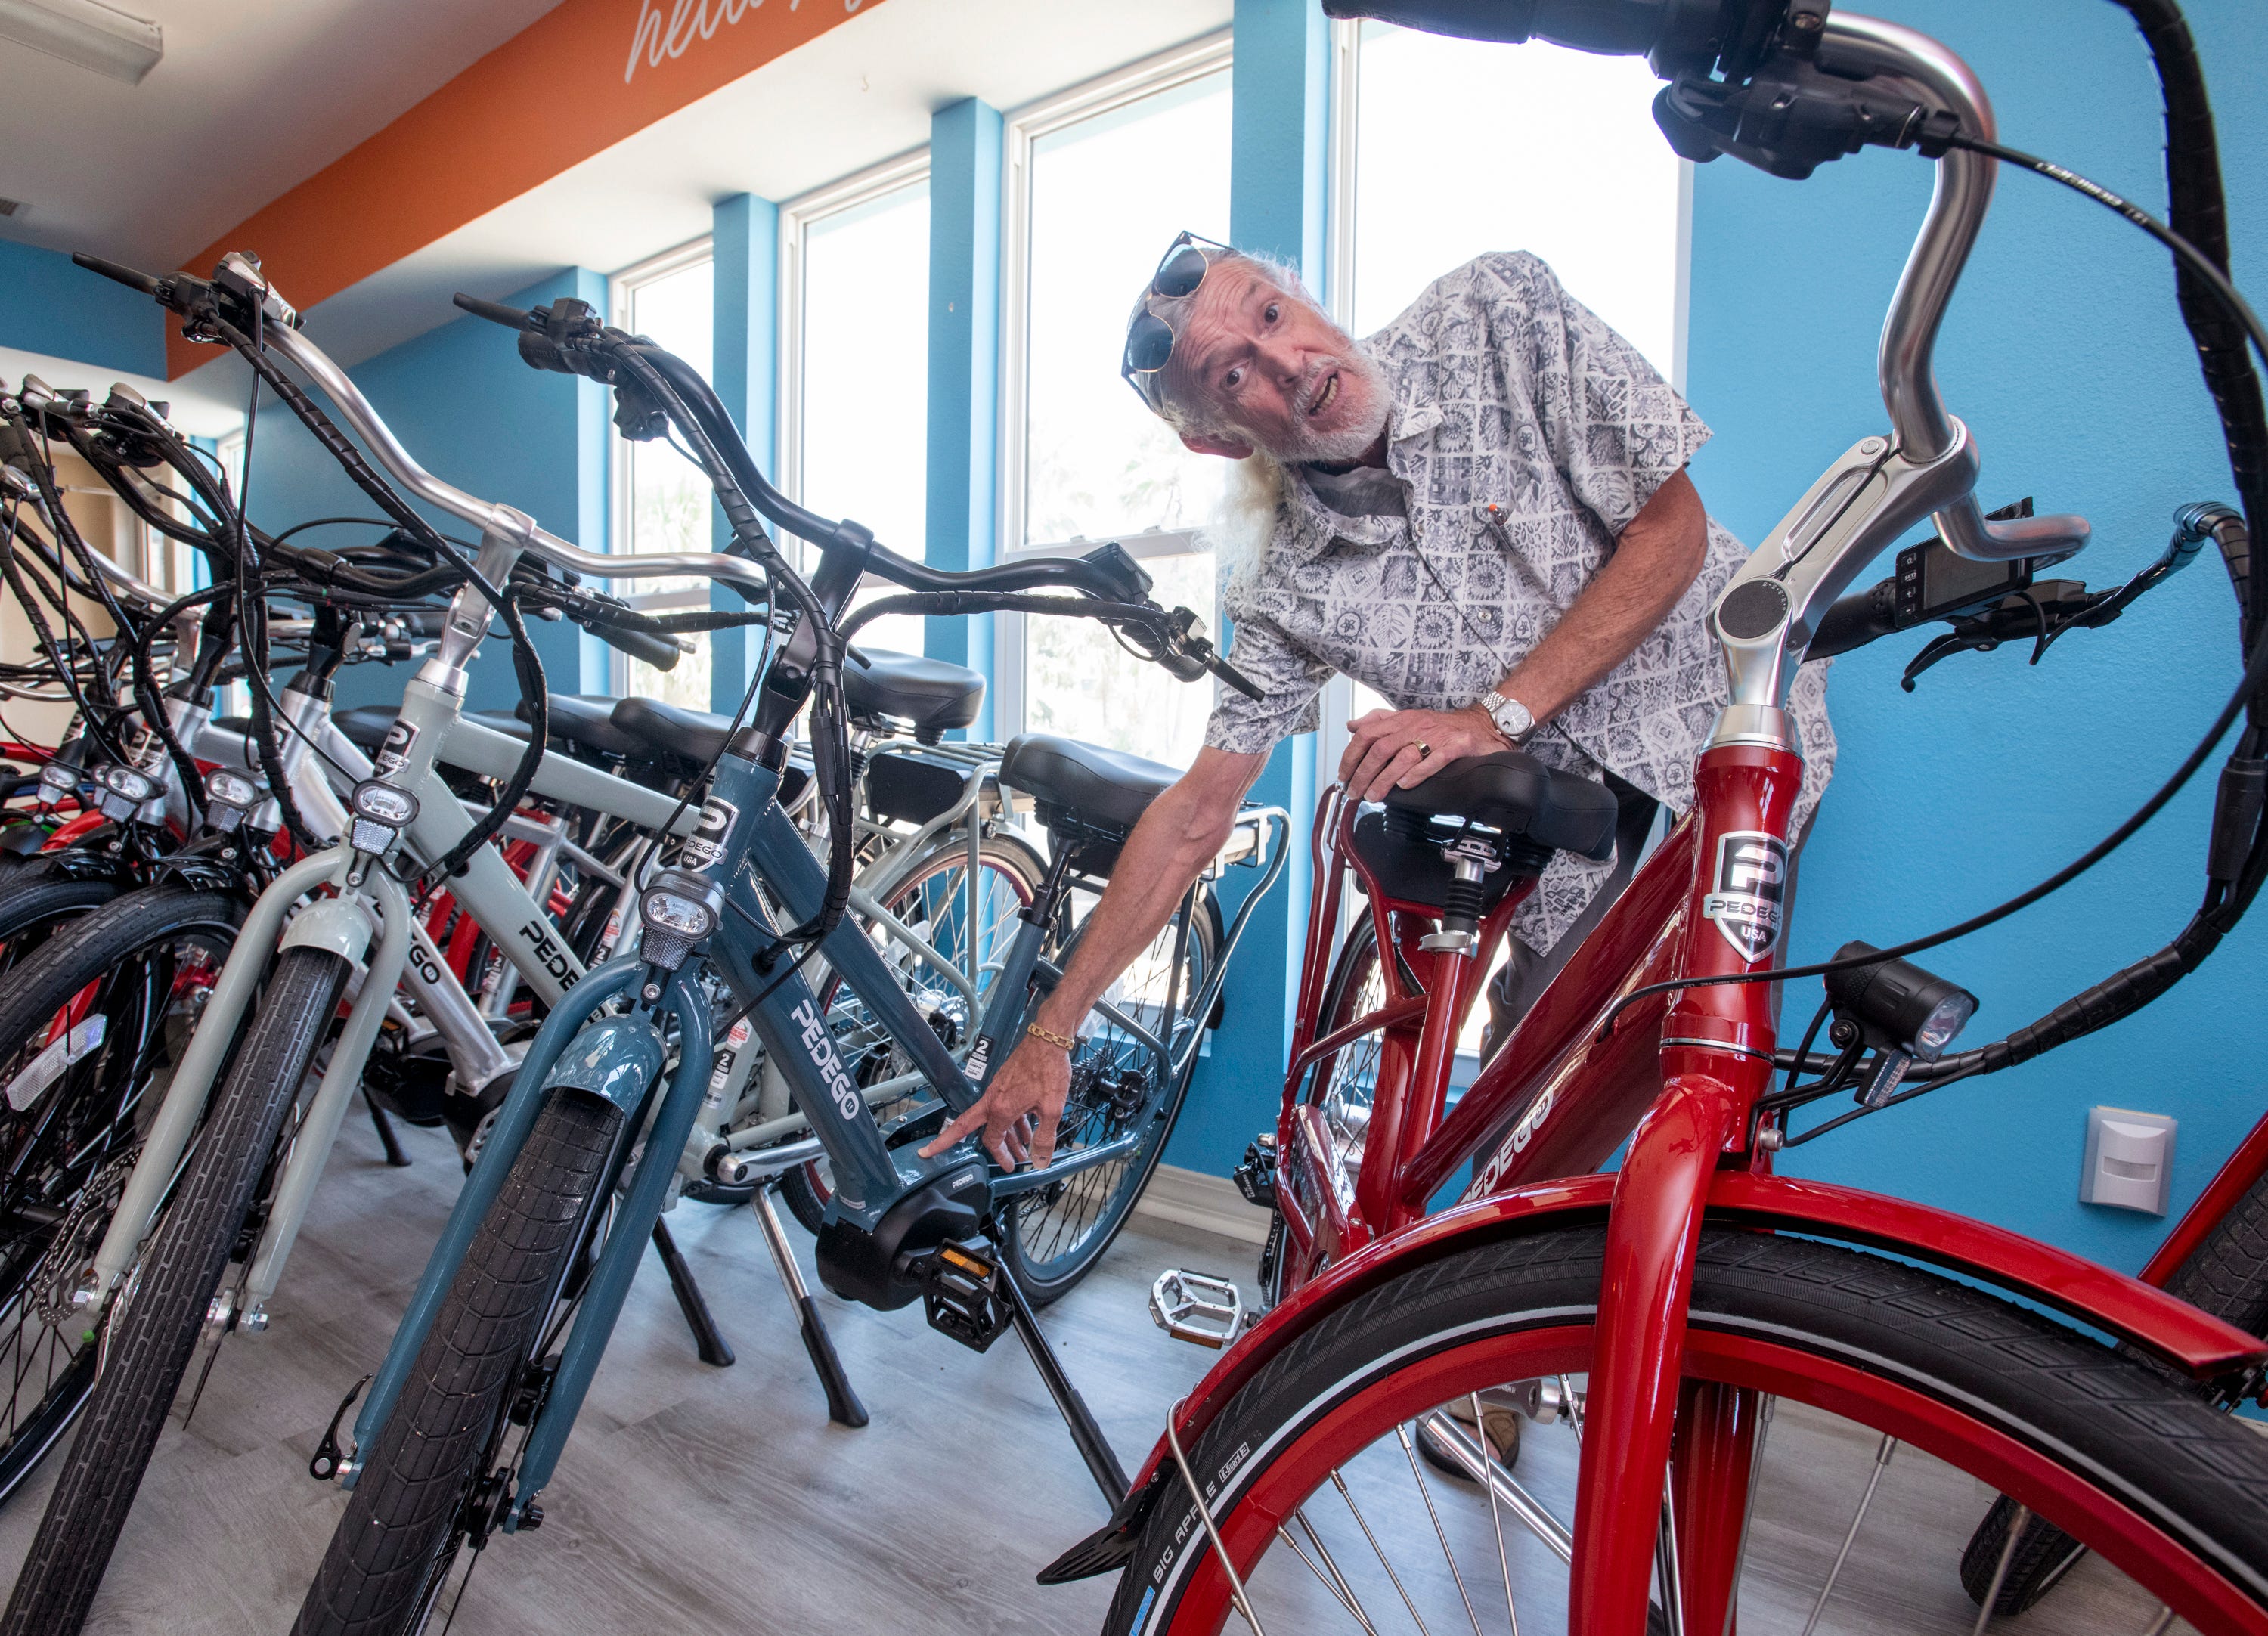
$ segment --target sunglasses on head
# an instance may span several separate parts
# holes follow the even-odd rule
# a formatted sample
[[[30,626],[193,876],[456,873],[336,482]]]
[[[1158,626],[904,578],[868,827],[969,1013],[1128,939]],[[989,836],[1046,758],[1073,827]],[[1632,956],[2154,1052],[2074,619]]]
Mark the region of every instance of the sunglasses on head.
[[[1169,360],[1177,335],[1172,326],[1148,307],[1150,299],[1180,300],[1192,295],[1202,284],[1215,253],[1228,253],[1232,247],[1184,231],[1178,234],[1162,258],[1149,285],[1143,309],[1130,323],[1121,374],[1153,409],[1158,374]]]

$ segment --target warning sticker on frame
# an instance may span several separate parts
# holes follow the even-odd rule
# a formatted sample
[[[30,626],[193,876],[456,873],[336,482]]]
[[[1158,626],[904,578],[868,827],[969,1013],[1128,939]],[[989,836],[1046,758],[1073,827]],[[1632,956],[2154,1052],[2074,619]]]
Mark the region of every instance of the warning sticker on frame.
[[[1710,892],[1704,899],[1702,913],[1715,924],[1732,948],[1750,964],[1764,960],[1778,945],[1782,932],[1788,868],[1788,850],[1781,839],[1764,832],[1732,831],[1719,837]]]

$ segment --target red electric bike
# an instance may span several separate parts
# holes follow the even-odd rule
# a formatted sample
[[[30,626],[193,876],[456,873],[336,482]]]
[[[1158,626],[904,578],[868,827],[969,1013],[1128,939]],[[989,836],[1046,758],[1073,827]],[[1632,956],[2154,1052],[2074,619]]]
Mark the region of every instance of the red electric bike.
[[[1963,1629],[1983,1622],[1948,1569],[1993,1493],[2020,1507],[1995,1566],[2005,1576],[2023,1525],[2039,1517],[2095,1552],[2088,1595],[2069,1606],[2084,1628],[2268,1632],[2268,1447],[2220,1409],[2261,1389],[2268,1345],[2154,1286],[2021,1236],[1908,1201],[1772,1174],[1776,1152],[1913,1094],[2022,1060],[2139,1008],[2197,962],[2257,888],[2264,860],[2257,805],[2235,844],[2217,820],[2210,932],[2127,970],[2005,1042],[1947,1055],[1975,999],[1887,951],[1853,944],[1826,967],[1835,1055],[1782,1049],[1770,999],[1785,940],[1790,815],[1801,771],[1785,692],[1802,659],[1944,615],[1966,645],[1989,646],[2028,608],[2039,630],[2114,617],[2151,575],[2107,593],[2031,577],[2086,543],[2080,519],[1983,516],[1973,497],[1978,457],[1930,370],[1936,329],[1988,205],[1996,161],[1990,104],[1964,63],[1924,35],[1802,0],[1594,6],[1567,1],[1542,26],[1536,6],[1463,7],[1462,30],[1653,54],[1674,81],[1656,109],[1673,140],[1794,176],[1865,143],[1920,147],[1938,162],[1936,191],[1884,329],[1879,367],[1892,433],[1853,445],[1765,540],[1712,611],[1732,691],[1697,765],[1695,801],[1452,1109],[1446,1093],[1458,1034],[1515,907],[1555,851],[1609,856],[1616,814],[1604,793],[1513,754],[1457,764],[1375,809],[1326,796],[1290,1087],[1278,1128],[1248,1175],[1279,1218],[1263,1276],[1273,1304],[1182,1404],[1110,1523],[1049,1567],[1049,1582],[1122,1569],[1110,1632],[1286,1631],[1546,1627],[1606,1636],[1763,1628]],[[1883,586],[1837,602],[1868,562],[1926,516],[1940,532]],[[2089,862],[2170,797],[2268,677],[2263,645],[2227,713],[2173,784]],[[2246,602],[2249,538],[2233,512],[2211,525]],[[1366,923],[1330,961],[1348,873],[1367,898]],[[1327,6],[1438,24],[1442,0]],[[1797,1109],[1846,1089],[1858,1107],[1798,1132]],[[1566,1429],[1511,1450],[1501,1419]],[[1469,1164],[1461,1205],[1430,1216],[1426,1207]],[[1167,1308],[1192,1328],[1202,1290]]]

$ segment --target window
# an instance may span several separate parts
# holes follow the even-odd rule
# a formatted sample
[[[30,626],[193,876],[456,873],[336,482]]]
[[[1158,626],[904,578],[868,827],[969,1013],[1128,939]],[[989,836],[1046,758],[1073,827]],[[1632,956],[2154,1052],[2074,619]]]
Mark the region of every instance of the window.
[[[1221,461],[1189,453],[1118,377],[1118,367],[1132,295],[1179,230],[1226,240],[1229,209],[1230,99],[1228,39],[1223,35],[1167,54],[1023,111],[1009,125],[1002,540],[1005,552],[1081,551],[1114,538],[1143,560],[1162,603],[1185,605],[1214,621],[1214,564],[1197,537],[1220,497]],[[1117,648],[1110,633],[1084,622],[1002,616],[999,648],[1002,727],[1057,732],[1183,766],[1195,755],[1212,700],[1210,686],[1179,684]]]
[[[1668,149],[1650,114],[1658,84],[1641,59],[1595,55],[1541,43],[1511,46],[1456,40],[1373,23],[1360,26],[1359,53],[1341,83],[1342,102],[1352,105],[1351,290],[1334,291],[1334,304],[1359,335],[1368,335],[1397,315],[1432,280],[1485,250],[1529,250],[1549,262],[1572,293],[1630,340],[1673,382],[1681,380],[1686,166]]]
[[[905,556],[922,558],[925,548],[929,225],[926,151],[886,164],[792,203],[783,211],[783,333],[790,341],[782,378],[783,487],[799,502],[828,517],[850,517],[873,529],[878,541]],[[880,619],[859,632],[860,645],[916,653],[923,652],[923,621],[903,615]],[[894,587],[874,585],[860,593],[860,602],[890,593]]]
[[[1373,23],[1333,25],[1331,308],[1357,335],[1367,335],[1393,320],[1434,279],[1486,250],[1530,250],[1550,264],[1568,290],[1637,346],[1669,380],[1682,387],[1690,167],[1670,152],[1650,114],[1658,85],[1641,60],[1594,55],[1539,43],[1513,46],[1457,40]],[[1350,720],[1386,702],[1342,676],[1325,689],[1319,779],[1335,780]],[[1488,1012],[1476,1006],[1459,1045],[1476,1052]]]
[[[1670,152],[1650,113],[1658,84],[1641,60],[1594,55],[1540,43],[1513,46],[1456,40],[1374,23],[1333,24],[1331,308],[1359,335],[1389,323],[1433,279],[1486,250],[1528,249],[1549,262],[1565,285],[1682,387],[1690,166]],[[1341,677],[1325,690],[1322,774],[1335,776],[1348,720],[1385,702]]]
[[[665,438],[636,443],[614,433],[614,549],[627,553],[704,552],[711,549],[712,489],[700,471]],[[611,284],[615,324],[648,337],[708,378],[713,369],[714,281],[710,240],[703,239],[618,274]],[[617,689],[705,711],[711,704],[711,643],[696,637],[697,649],[666,673],[616,654]],[[647,612],[707,608],[710,593],[706,579],[679,578],[625,581],[626,600]]]

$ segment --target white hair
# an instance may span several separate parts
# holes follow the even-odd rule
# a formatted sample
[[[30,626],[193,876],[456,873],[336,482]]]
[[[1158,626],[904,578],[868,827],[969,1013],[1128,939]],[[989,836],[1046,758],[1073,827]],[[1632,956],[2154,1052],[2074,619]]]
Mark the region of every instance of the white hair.
[[[1289,476],[1284,465],[1267,453],[1256,451],[1246,459],[1230,461],[1218,513],[1199,533],[1212,551],[1231,594],[1246,590],[1256,582],[1275,534]]]

